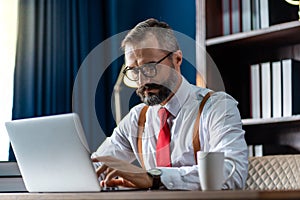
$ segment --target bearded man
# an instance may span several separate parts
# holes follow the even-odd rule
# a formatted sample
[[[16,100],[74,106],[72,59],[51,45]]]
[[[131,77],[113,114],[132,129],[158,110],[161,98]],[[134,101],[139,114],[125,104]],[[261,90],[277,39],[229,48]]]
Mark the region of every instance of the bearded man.
[[[179,190],[201,190],[195,155],[195,149],[210,152],[224,152],[226,156],[231,158],[235,161],[236,169],[231,179],[223,185],[223,189],[240,189],[244,187],[248,171],[248,154],[240,114],[237,106],[238,102],[226,92],[214,92],[207,88],[198,87],[189,83],[181,74],[181,67],[183,56],[172,29],[167,23],[151,18],[139,23],[128,33],[122,42],[122,47],[125,54],[125,62],[124,77],[133,82],[138,86],[136,91],[142,102],[131,109],[114,130],[111,136],[106,139],[92,155],[93,160],[102,164],[97,170],[98,175],[102,177],[101,186],[120,186],[140,188]],[[232,165],[225,163],[224,178],[230,173]],[[136,158],[142,167],[131,164]],[[203,101],[201,109],[198,108]],[[200,110],[202,114],[198,115]]]

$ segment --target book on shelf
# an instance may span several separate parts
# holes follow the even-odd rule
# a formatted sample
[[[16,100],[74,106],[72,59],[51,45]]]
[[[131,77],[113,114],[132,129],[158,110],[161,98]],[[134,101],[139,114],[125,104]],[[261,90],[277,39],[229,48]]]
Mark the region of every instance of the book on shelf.
[[[17,163],[18,162],[1,161],[0,164],[0,192],[25,192],[27,191]]]
[[[272,64],[272,112],[273,110],[272,115],[274,117],[281,117],[282,115],[282,91],[281,66],[281,62],[279,61],[273,61]]]
[[[241,1],[242,13],[242,31],[244,32],[251,31],[251,14],[252,16],[251,9],[251,0],[243,0]]]
[[[222,25],[223,35],[227,35],[240,32],[242,31],[241,24],[242,26],[241,5],[241,0],[222,0]]]
[[[297,6],[292,5],[283,0],[278,1],[272,0],[222,0],[221,10],[221,14],[222,20],[220,20],[222,24],[222,35],[227,35],[242,32],[244,32],[266,28],[272,25],[298,20],[298,13]]]
[[[260,157],[264,155],[264,145],[260,144],[258,145],[248,145],[248,157]]]
[[[252,118],[259,118],[261,117],[260,112],[261,114],[260,103],[260,69],[259,64],[254,64],[250,66],[251,80],[251,112]]]
[[[260,63],[250,65],[250,76],[251,86],[250,90],[251,104],[251,118],[259,118],[282,117],[289,117],[293,115],[300,115],[300,62],[294,59],[286,59],[282,60],[272,61]]]
[[[260,0],[259,10],[260,12],[259,17],[260,15],[260,28],[265,28],[269,27],[269,11],[268,0]]]
[[[263,150],[263,145],[259,144],[261,145],[254,145],[254,152],[253,152],[255,157],[260,157],[264,155]]]
[[[292,89],[291,73],[292,75],[290,59],[288,59],[282,61],[282,71],[283,79],[282,77],[283,91],[283,115],[284,117],[293,115],[292,114],[292,92],[291,87]]]
[[[263,150],[263,145],[259,144],[260,145],[248,145],[248,157],[260,157],[264,155]]]
[[[253,145],[248,145],[248,157],[253,157],[254,156],[253,149]]]
[[[260,29],[260,4],[259,0],[252,0],[251,5],[252,15],[251,19],[252,17],[252,30],[255,30]]]
[[[271,116],[271,85],[270,66],[270,62],[263,62],[265,63],[261,63],[261,82],[262,100],[262,117],[265,118],[270,118]]]
[[[293,115],[300,114],[300,92],[299,94],[300,88],[300,61],[299,61],[292,59],[286,59],[282,60],[282,67],[283,97],[283,116],[289,116]]]
[[[230,0],[230,4],[231,10],[230,9],[231,19],[231,32],[232,34],[241,32],[241,13],[240,4],[240,0]]]
[[[222,0],[222,23],[223,35],[229,35],[230,33],[230,0]]]

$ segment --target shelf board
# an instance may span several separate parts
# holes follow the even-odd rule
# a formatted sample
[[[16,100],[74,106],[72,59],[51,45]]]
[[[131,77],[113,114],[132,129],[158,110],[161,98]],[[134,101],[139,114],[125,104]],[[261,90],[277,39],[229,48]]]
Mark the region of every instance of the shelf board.
[[[300,153],[300,115],[293,115],[295,116],[285,117],[270,118],[260,119],[242,119],[243,127],[245,131],[245,138],[248,145],[255,145],[259,144],[268,145],[268,151],[273,153],[276,152],[276,154],[287,153],[289,154]]]
[[[242,119],[242,123],[244,126],[253,125],[262,125],[278,123],[287,123],[296,122],[300,122],[300,115],[293,115],[295,116],[283,117],[269,118],[265,118],[247,119]]]
[[[300,21],[294,21],[271,26],[267,28],[245,32],[238,33],[229,35],[212,38],[206,40],[206,47],[216,47],[220,45],[227,47],[239,45],[257,46],[270,44],[271,45],[277,44],[300,43]]]

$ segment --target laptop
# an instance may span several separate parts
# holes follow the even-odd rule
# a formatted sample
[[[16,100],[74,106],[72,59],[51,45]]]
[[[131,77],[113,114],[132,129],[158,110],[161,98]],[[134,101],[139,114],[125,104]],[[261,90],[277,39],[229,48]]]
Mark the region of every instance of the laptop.
[[[98,178],[96,174],[95,169],[90,157],[90,152],[82,126],[79,117],[76,113],[63,114],[43,117],[30,118],[10,121],[5,123],[8,133],[24,182],[26,189],[30,192],[97,192],[101,190]]]

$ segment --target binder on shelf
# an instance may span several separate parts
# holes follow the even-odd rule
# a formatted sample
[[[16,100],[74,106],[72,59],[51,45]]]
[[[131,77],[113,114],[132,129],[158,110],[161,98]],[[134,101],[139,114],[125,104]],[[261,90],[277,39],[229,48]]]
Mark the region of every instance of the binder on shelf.
[[[222,27],[223,35],[227,35],[240,32],[242,31],[242,25],[241,0],[222,0]]]
[[[293,115],[292,114],[292,85],[291,76],[292,72],[291,67],[291,60],[289,59],[285,59],[287,60],[282,60],[282,68],[283,80],[282,78],[283,84],[283,115],[284,117]]]
[[[263,150],[263,145],[259,144],[261,145],[254,145],[254,156],[256,157],[260,157],[264,155]]]
[[[260,103],[260,71],[259,64],[254,64],[250,66],[251,76],[251,112],[252,118],[259,118],[261,117],[260,112],[261,114]]]
[[[260,28],[265,28],[269,27],[269,9],[268,0],[260,0],[259,10],[260,12]]]
[[[240,4],[240,0],[230,0],[231,2],[231,13],[230,11],[231,17],[231,33],[237,33],[241,32],[241,15]]]
[[[260,5],[259,0],[252,0],[251,8],[252,10],[252,30],[255,30],[260,29],[260,7],[259,7]]]
[[[281,117],[282,115],[282,90],[281,71],[281,62],[279,61],[276,61],[272,62],[272,116],[275,117]]]
[[[230,0],[222,0],[222,23],[223,35],[229,35],[230,33]]]
[[[243,0],[241,1],[242,11],[242,31],[244,32],[251,31],[251,14],[252,16],[251,9],[251,0]]]
[[[253,149],[253,145],[248,145],[248,157],[253,157],[254,156]]]
[[[266,62],[261,64],[261,75],[262,99],[262,118],[270,118],[271,116],[271,85],[270,66],[270,62]]]
[[[300,92],[299,94],[300,88],[300,61],[299,61],[292,59],[286,59],[282,60],[282,67],[283,95],[283,116],[289,116],[293,115],[300,114]]]

